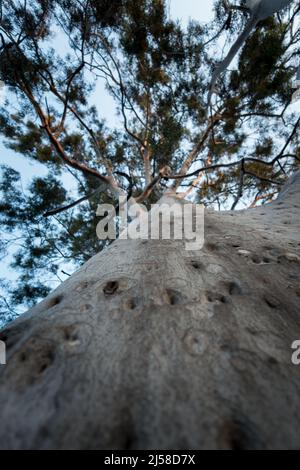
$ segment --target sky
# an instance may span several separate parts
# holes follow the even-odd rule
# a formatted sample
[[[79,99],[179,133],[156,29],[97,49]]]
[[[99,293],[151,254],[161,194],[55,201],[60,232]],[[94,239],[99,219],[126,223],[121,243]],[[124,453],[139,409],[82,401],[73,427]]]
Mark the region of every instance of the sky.
[[[200,22],[207,22],[213,18],[213,0],[169,0],[169,8],[170,14],[173,19],[177,18],[183,23],[187,23],[190,19],[194,19]]]

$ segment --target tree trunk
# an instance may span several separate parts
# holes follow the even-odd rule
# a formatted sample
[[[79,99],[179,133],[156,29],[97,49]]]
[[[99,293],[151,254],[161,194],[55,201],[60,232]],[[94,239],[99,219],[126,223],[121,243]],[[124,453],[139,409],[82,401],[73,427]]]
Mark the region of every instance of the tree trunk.
[[[1,406],[0,447],[8,449],[191,449],[243,449],[300,448],[300,366],[291,365],[292,343],[300,337],[300,317],[299,312],[300,278],[300,171],[288,181],[277,201],[267,206],[244,211],[218,213],[207,209],[205,219],[205,247],[198,251],[186,251],[183,242],[118,240],[107,249],[94,257],[43,301],[1,332],[0,337],[7,344],[7,364],[0,367],[0,400]]]

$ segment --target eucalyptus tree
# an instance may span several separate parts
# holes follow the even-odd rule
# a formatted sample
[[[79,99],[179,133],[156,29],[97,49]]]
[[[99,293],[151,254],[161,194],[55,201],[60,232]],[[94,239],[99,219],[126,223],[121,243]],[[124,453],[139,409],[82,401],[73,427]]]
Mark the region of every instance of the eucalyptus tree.
[[[0,78],[9,90],[7,102],[1,108],[0,129],[8,147],[49,169],[47,178],[34,178],[28,189],[21,188],[21,175],[11,168],[3,168],[1,221],[8,234],[2,244],[3,252],[16,245],[13,267],[22,271],[18,284],[3,301],[8,310],[44,297],[49,289],[45,275],[60,276],[62,270],[84,264],[44,300],[5,328],[0,335],[7,347],[7,365],[0,370],[1,446],[9,448],[83,448],[130,449],[257,448],[300,447],[297,431],[300,410],[297,399],[299,370],[291,364],[291,345],[300,333],[297,309],[299,298],[299,116],[292,109],[293,84],[299,62],[299,3],[293,2],[274,16],[264,15],[244,44],[235,68],[227,71],[214,87],[215,94],[207,110],[212,75],[222,60],[220,52],[226,38],[231,41],[245,23],[244,5],[229,10],[227,2],[215,2],[215,20],[207,26],[193,21],[185,29],[168,17],[166,3],[161,0],[86,1],[46,0],[26,3],[7,0],[2,3],[0,30]],[[207,205],[205,244],[202,250],[186,251],[184,240],[118,240],[109,246],[107,241],[96,239],[97,204],[118,204],[119,197],[130,205],[135,203],[185,206],[188,200]],[[115,128],[104,122],[98,83],[104,81],[117,106],[119,121]],[[68,172],[77,184],[77,197],[70,196],[62,181]],[[218,213],[215,209],[232,209]]]

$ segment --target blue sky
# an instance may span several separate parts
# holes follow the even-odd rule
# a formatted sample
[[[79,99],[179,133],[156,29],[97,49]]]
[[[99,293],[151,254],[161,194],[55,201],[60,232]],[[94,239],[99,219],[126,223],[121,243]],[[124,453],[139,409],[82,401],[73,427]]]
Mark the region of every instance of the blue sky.
[[[194,19],[201,22],[207,22],[213,18],[213,0],[169,0],[169,4],[170,12],[172,18],[177,18],[184,23],[187,23],[189,19]]]

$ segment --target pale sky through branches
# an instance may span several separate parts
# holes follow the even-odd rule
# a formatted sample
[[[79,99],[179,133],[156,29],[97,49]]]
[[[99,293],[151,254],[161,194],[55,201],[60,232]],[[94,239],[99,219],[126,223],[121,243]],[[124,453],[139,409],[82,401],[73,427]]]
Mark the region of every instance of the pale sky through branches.
[[[169,11],[172,18],[178,18],[183,24],[188,22],[190,19],[194,19],[200,22],[207,22],[213,19],[213,0],[168,0],[169,6]]]

